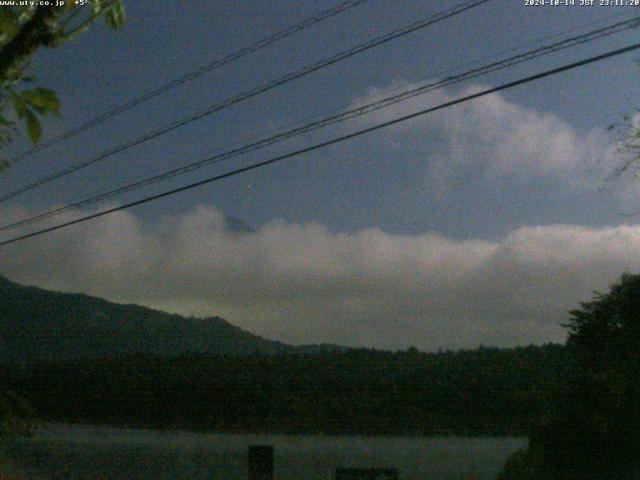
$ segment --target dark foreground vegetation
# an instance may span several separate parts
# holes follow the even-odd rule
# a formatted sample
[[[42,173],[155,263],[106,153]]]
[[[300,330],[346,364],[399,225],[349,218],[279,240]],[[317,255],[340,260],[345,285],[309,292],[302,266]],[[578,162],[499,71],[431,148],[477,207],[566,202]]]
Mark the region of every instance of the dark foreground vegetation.
[[[582,304],[580,309],[571,312],[568,327],[570,333],[567,343],[567,352],[570,370],[563,382],[565,388],[553,402],[548,414],[539,416],[529,434],[530,446],[512,457],[505,468],[500,480],[531,480],[538,479],[561,480],[628,480],[640,478],[640,275],[624,275],[619,283],[613,285],[608,295],[596,294],[593,301]]]
[[[311,354],[295,354],[232,356],[183,355],[175,358],[155,358],[147,356],[132,356],[114,359],[18,366],[8,369],[5,379],[9,388],[28,400],[44,420],[160,427],[178,427],[227,431],[246,431],[403,434],[463,433],[488,435],[522,433],[529,429],[533,420],[548,413],[549,403],[566,373],[565,347],[550,345],[515,349],[491,349],[433,354],[422,353],[414,349],[396,353],[368,350]]]

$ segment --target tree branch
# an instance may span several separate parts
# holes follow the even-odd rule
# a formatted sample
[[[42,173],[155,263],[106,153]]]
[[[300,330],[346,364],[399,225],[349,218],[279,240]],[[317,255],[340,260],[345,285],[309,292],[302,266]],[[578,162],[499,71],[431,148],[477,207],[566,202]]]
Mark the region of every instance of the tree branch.
[[[55,15],[55,7],[50,5],[48,6],[40,6],[30,20],[26,22],[20,30],[0,51],[0,79],[6,79],[11,69],[19,64],[20,61],[34,53],[40,45],[47,45],[53,40],[54,34],[47,23],[49,19]]]

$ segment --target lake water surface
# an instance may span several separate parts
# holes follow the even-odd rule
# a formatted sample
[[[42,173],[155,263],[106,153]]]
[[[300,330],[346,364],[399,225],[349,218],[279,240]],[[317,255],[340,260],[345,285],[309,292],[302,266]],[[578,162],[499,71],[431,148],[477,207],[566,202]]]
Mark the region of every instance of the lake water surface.
[[[220,434],[83,426],[51,425],[40,429],[33,438],[17,441],[8,451],[15,469],[27,479],[88,479],[130,480],[145,479],[198,479],[245,480],[247,476],[247,448],[254,443],[274,445],[275,480],[331,480],[336,467],[394,467],[400,469],[401,480],[449,480],[494,479],[509,454],[526,445],[526,438],[494,437],[377,437],[355,436],[287,435]]]

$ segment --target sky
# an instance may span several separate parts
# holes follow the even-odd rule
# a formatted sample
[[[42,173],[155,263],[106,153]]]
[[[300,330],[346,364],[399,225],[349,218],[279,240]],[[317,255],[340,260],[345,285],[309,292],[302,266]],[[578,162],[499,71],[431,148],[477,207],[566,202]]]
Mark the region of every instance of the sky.
[[[640,266],[640,224],[640,180],[612,175],[628,158],[620,149],[621,130],[607,128],[636,113],[640,53],[608,60],[455,106],[320,150],[76,226],[0,248],[0,273],[21,283],[100,296],[113,301],[140,304],[185,315],[219,316],[256,334],[290,343],[331,343],[393,349],[412,347],[428,350],[537,344],[564,341],[567,312],[590,298],[594,290],[604,291],[624,272],[637,273]],[[0,225],[194,161],[307,120],[333,114],[409,88],[633,16],[636,6],[527,6],[524,0],[493,1],[279,87],[0,204]],[[338,1],[150,1],[128,0],[126,26],[116,33],[98,23],[82,36],[59,48],[37,52],[31,66],[39,84],[56,90],[63,105],[62,116],[45,121],[45,137],[53,136],[158,86],[335,5]],[[394,29],[458,5],[457,1],[369,1],[223,68],[218,69],[18,163],[0,176],[0,192],[7,192],[147,132]],[[639,41],[640,30],[636,29],[421,96],[381,111],[184,175],[97,205],[65,213],[38,226],[51,225],[244,166],[548,69]],[[237,231],[228,218],[241,219],[251,230]],[[15,154],[29,146],[23,138],[12,147]],[[0,240],[31,229],[0,233]]]

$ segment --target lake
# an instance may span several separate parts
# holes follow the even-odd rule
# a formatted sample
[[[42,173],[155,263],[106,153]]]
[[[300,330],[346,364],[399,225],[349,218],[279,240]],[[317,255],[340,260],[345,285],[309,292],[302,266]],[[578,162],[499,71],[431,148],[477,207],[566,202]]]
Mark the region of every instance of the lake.
[[[183,431],[164,431],[86,426],[50,425],[38,430],[33,438],[17,441],[7,449],[15,469],[28,479],[117,480],[158,479],[206,479],[243,480],[247,479],[247,448],[254,443],[274,445],[275,480],[331,480],[336,467],[392,467],[400,469],[401,480],[464,480],[493,479],[501,469],[509,454],[526,445],[526,439],[510,437],[406,437],[236,434],[214,434]]]

